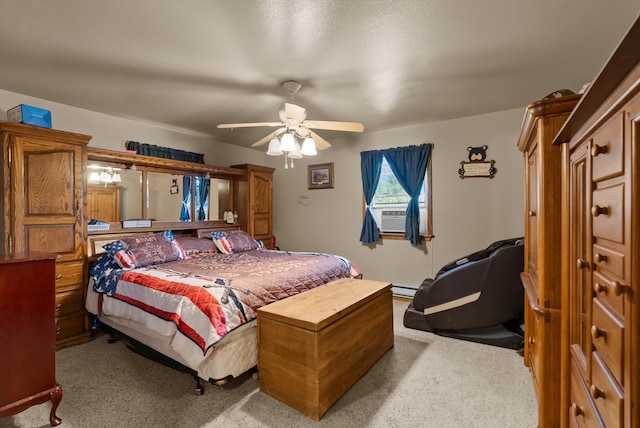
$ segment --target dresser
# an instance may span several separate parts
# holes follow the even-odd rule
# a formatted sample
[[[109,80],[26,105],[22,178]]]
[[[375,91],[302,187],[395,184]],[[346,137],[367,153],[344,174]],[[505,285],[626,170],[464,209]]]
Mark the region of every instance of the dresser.
[[[2,191],[2,220],[3,253],[9,255],[20,253],[44,252],[56,255],[56,290],[54,307],[56,316],[56,343],[58,347],[85,341],[89,338],[88,319],[84,306],[86,258],[84,203],[84,174],[86,166],[86,147],[91,136],[0,121],[0,137],[2,141],[2,163],[0,169],[4,185]]]
[[[52,426],[60,424],[61,419],[56,416],[56,411],[64,393],[56,381],[55,372],[55,315],[54,311],[55,293],[55,256],[27,256],[17,254],[13,256],[0,256],[0,342],[1,346],[0,359],[0,418],[16,414],[34,405],[51,401],[50,422]]]
[[[563,206],[562,213],[563,299],[562,363],[563,395],[560,419],[563,426],[582,427],[600,426],[615,427],[640,427],[639,389],[640,313],[639,297],[640,287],[640,99],[640,21],[636,21],[601,72],[594,81],[554,141],[563,152]]]
[[[530,369],[538,403],[538,422],[540,427],[553,427],[560,409],[560,368],[561,306],[561,240],[561,172],[562,160],[560,147],[552,145],[552,141],[579,100],[579,94],[564,97],[541,100],[527,106],[517,145],[524,155],[525,183],[525,261],[521,277],[525,292],[525,339],[524,362]]]
[[[238,212],[238,221],[241,228],[249,233],[254,239],[261,240],[268,249],[271,246],[273,234],[272,225],[273,220],[272,197],[273,168],[249,164],[244,164],[240,165],[234,165],[231,167],[244,170],[248,173],[244,178],[239,177],[234,179],[233,204],[233,209]]]

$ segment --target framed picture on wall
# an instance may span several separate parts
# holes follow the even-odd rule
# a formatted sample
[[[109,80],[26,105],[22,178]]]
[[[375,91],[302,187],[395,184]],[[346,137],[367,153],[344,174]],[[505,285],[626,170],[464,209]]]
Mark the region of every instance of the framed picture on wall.
[[[334,188],[334,163],[328,163],[324,164],[308,165],[308,189],[319,189]]]

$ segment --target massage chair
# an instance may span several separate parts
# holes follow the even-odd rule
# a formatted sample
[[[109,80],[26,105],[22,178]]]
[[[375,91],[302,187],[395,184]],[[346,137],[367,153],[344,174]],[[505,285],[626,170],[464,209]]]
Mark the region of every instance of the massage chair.
[[[513,238],[494,242],[486,248],[451,262],[440,269],[434,278],[426,278],[419,287],[405,312],[403,322],[405,327],[431,332],[440,335],[514,349],[520,349],[523,345],[523,335],[524,292],[520,278],[524,263],[524,247],[522,238]]]

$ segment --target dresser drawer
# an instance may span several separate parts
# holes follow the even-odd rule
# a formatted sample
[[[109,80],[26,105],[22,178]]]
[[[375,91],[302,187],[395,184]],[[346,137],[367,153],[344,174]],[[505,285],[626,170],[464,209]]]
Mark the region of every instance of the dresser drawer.
[[[625,255],[618,252],[600,245],[593,245],[593,260],[599,271],[605,271],[610,273],[614,276],[621,278],[624,278],[624,269]]]
[[[75,261],[73,262],[64,262],[56,263],[56,288],[66,288],[76,286],[80,287],[83,283],[84,269],[84,262],[80,261]]]
[[[62,318],[56,318],[56,342],[66,338],[82,334],[84,331],[84,314]]]
[[[56,303],[55,310],[55,317],[62,317],[68,314],[81,311],[83,308],[83,294],[84,294],[82,289],[78,289],[69,291],[57,293],[55,299]]]
[[[593,136],[591,152],[592,160],[592,175],[594,182],[619,175],[623,173],[623,146],[622,142],[623,128],[623,116],[620,114],[615,116],[600,128]]]
[[[622,383],[623,353],[624,326],[617,316],[611,313],[598,298],[594,298],[592,308],[593,308],[591,333],[592,343],[601,358],[606,364],[613,375],[618,382]]]
[[[571,389],[569,415],[570,426],[575,427],[604,427],[593,402],[589,394],[586,384],[582,378],[577,367],[573,359],[571,360]]]
[[[624,227],[623,217],[624,209],[624,185],[621,183],[616,185],[595,190],[592,195],[592,209],[591,207],[593,235],[619,243],[624,243],[623,233]]]
[[[622,290],[626,290],[626,287],[618,281],[611,278],[596,271],[593,271],[593,289],[598,300],[605,303],[614,311],[621,316],[624,314],[623,309],[623,299],[624,299]]]
[[[616,382],[610,375],[604,363],[597,352],[592,352],[592,382],[589,390],[590,394],[603,421],[605,426],[610,427],[624,427],[624,415],[623,411],[624,407],[623,392]]]

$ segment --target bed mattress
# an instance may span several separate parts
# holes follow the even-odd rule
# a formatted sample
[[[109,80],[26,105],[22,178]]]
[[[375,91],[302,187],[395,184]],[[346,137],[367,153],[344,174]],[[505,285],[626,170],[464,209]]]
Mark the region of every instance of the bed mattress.
[[[257,338],[256,319],[229,333],[224,339],[212,347],[203,355],[199,347],[179,332],[172,322],[162,320],[142,310],[107,296],[102,296],[94,291],[90,287],[87,296],[86,306],[88,311],[94,314],[102,313],[97,317],[101,322],[119,332],[147,346],[196,372],[199,378],[209,381],[216,381],[239,376],[257,365]]]

